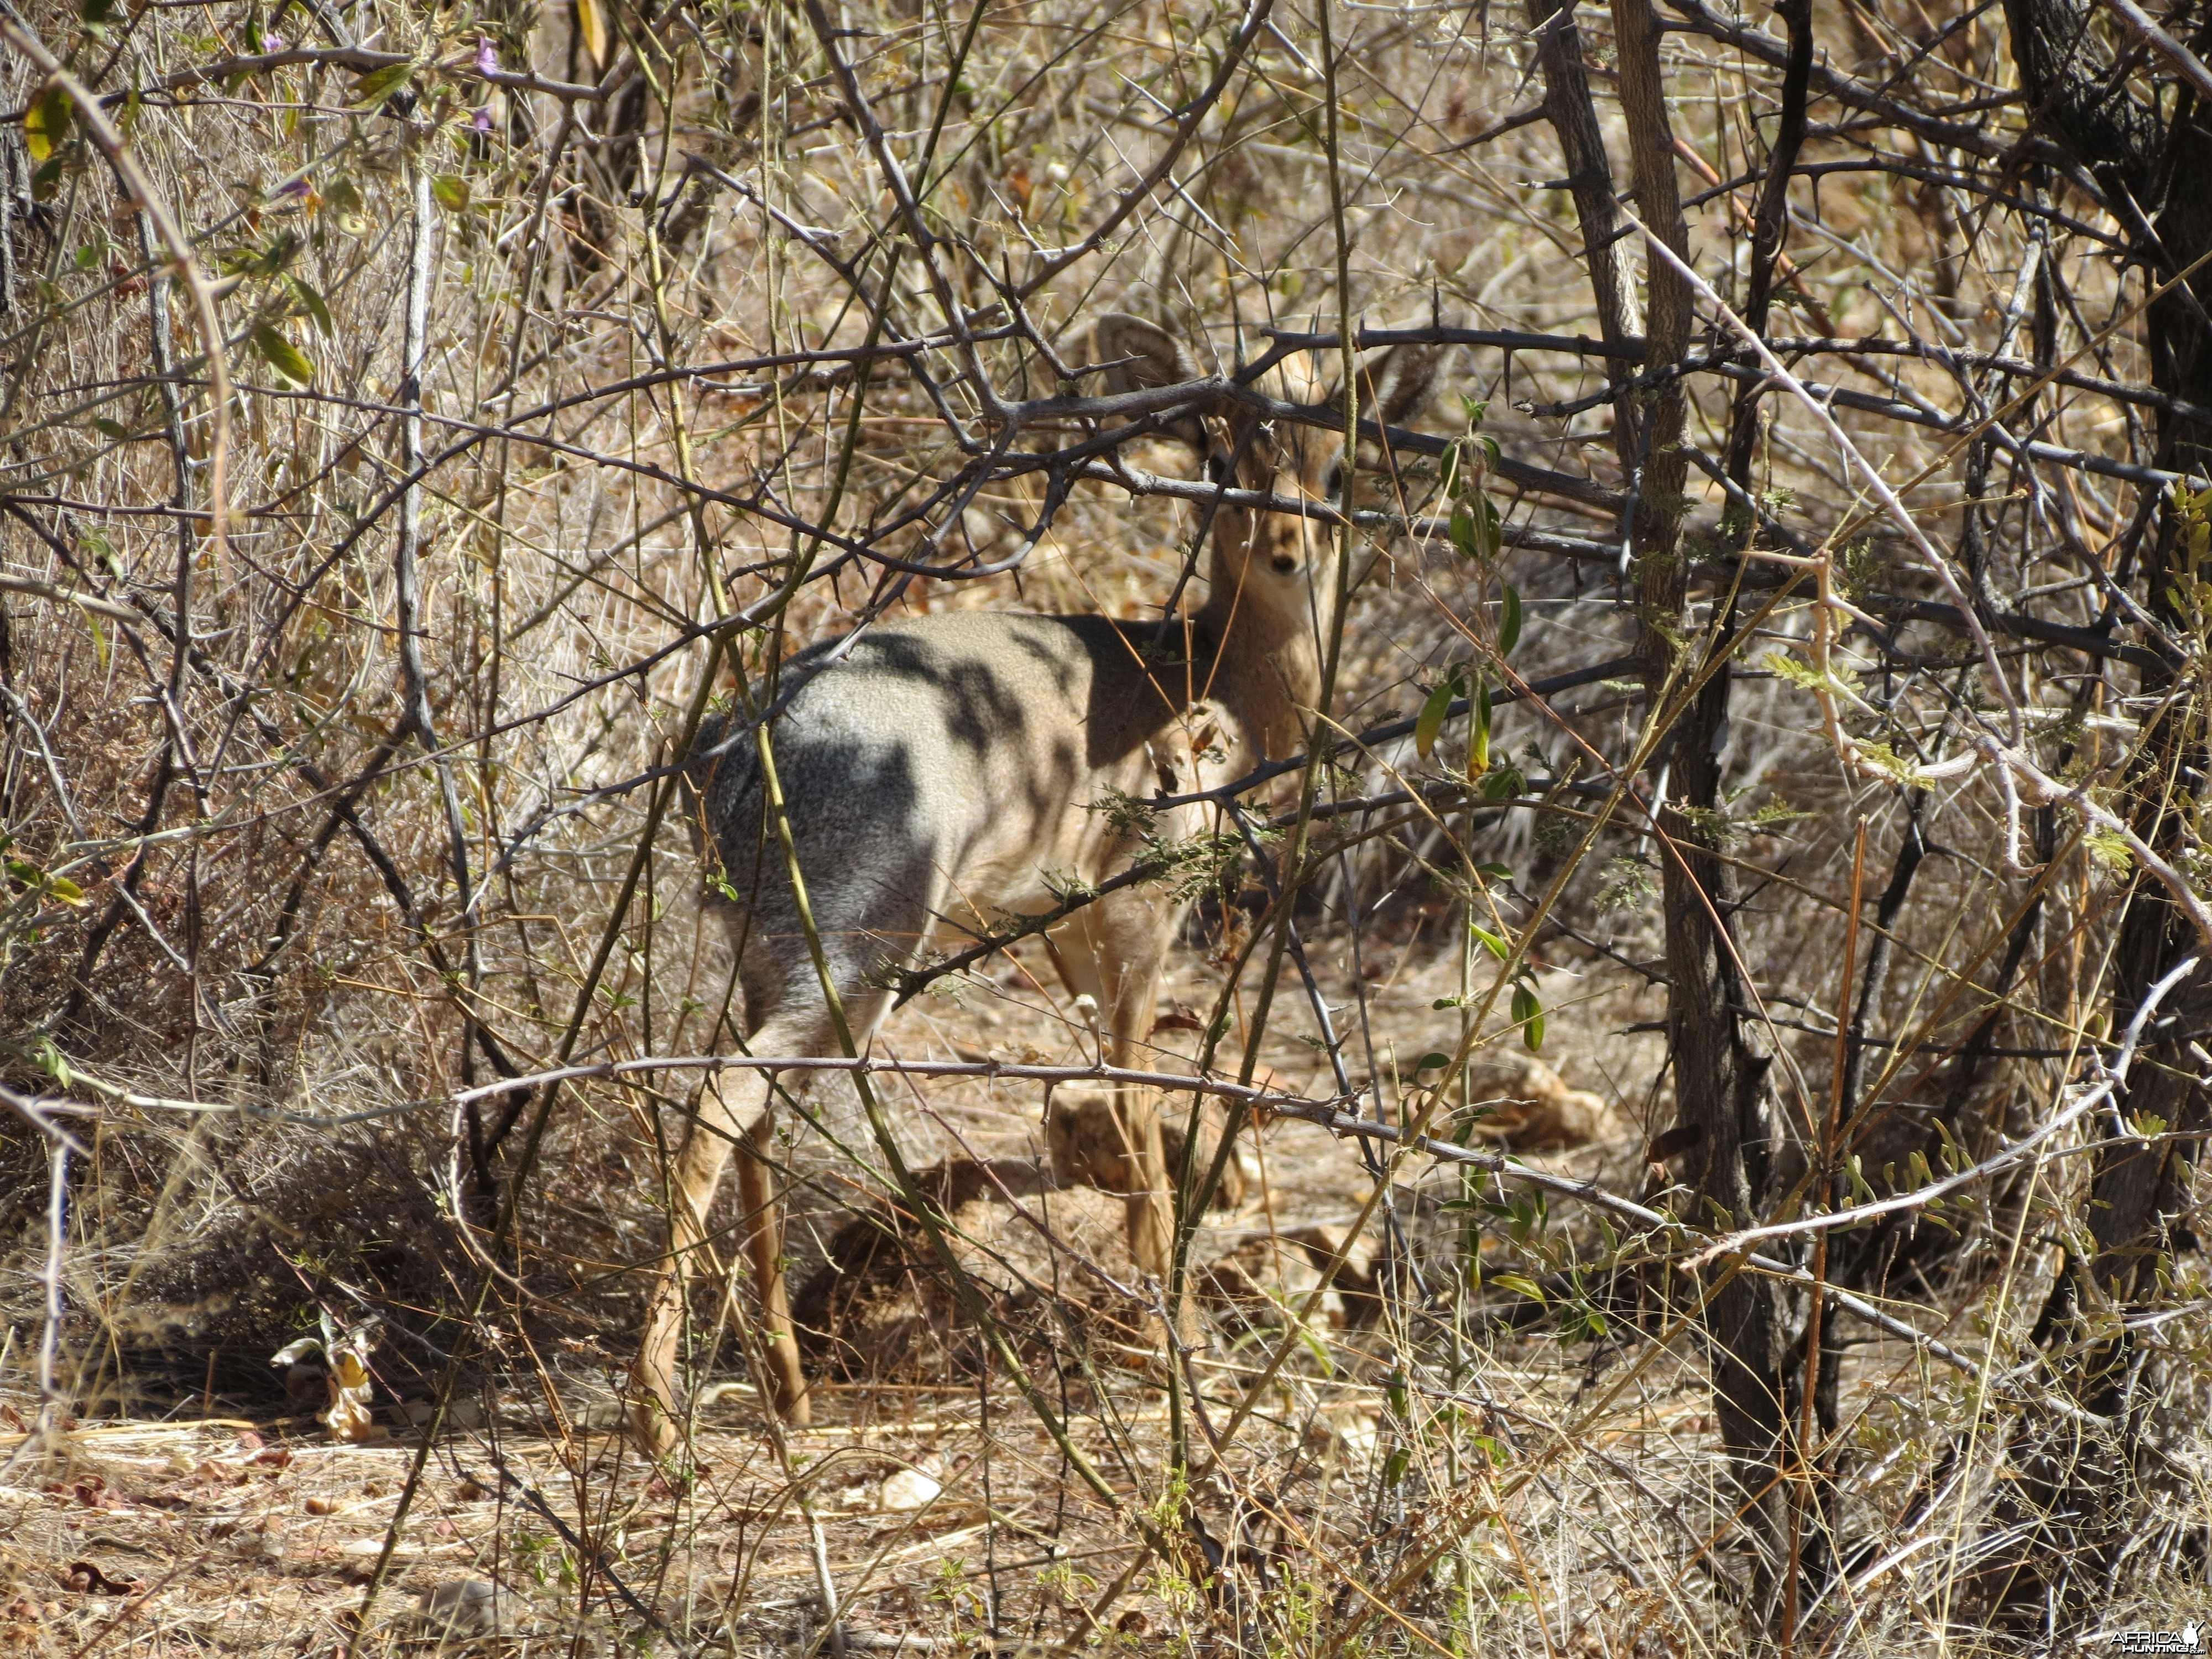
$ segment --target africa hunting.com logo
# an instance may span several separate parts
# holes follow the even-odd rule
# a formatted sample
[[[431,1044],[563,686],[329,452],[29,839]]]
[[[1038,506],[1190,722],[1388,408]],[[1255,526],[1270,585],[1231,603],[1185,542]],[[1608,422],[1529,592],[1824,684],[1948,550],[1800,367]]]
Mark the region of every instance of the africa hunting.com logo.
[[[2203,1655],[2212,1651],[2212,1631],[2193,1617],[2178,1630],[2137,1628],[2114,1632],[2106,1650],[2112,1655]]]

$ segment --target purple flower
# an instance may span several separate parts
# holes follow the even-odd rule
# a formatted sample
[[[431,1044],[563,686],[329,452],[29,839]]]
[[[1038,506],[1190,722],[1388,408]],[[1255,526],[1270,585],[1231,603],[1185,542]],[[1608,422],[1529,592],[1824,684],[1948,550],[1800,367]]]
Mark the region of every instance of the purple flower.
[[[272,204],[293,206],[303,202],[310,193],[311,186],[307,179],[301,177],[289,180],[276,189],[270,198]]]
[[[489,134],[493,129],[493,106],[487,102],[475,110],[471,123],[474,131],[482,134]]]
[[[495,46],[488,36],[480,35],[475,65],[478,73],[488,76],[496,73],[500,67]]]
[[[287,52],[290,46],[282,35],[271,33],[265,36],[264,41],[264,50],[270,54],[278,54]]]

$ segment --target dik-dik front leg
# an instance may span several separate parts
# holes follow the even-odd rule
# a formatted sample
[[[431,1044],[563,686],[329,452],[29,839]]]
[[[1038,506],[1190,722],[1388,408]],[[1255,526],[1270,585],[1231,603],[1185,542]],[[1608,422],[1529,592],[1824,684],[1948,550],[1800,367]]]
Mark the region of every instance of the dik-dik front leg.
[[[767,1363],[763,1393],[783,1419],[799,1426],[810,1421],[810,1407],[790,1315],[783,1268],[781,1211],[773,1177],[774,1122],[770,1104],[771,1079],[759,1072],[747,1071],[708,1084],[702,1094],[698,1117],[686,1134],[671,1176],[669,1251],[652,1294],[631,1378],[634,1417],[646,1442],[659,1451],[672,1449],[678,1440],[676,1363],[685,1326],[684,1283],[696,1255],[707,1246],[708,1218],[724,1168],[737,1140],[744,1143],[738,1164],[744,1242],[760,1311],[759,1333]]]

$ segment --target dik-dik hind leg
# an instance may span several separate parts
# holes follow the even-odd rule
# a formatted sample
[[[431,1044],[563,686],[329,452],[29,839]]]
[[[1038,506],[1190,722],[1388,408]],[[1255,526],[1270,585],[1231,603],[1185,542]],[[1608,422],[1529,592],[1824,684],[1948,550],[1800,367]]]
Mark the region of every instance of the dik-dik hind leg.
[[[767,1391],[778,1414],[789,1425],[804,1427],[811,1424],[811,1407],[790,1310],[784,1259],[784,1205],[776,1184],[773,1161],[775,1122],[772,1113],[764,1113],[754,1125],[737,1161],[740,1198],[744,1214],[744,1243],[761,1312],[760,1338],[769,1373]]]
[[[669,1252],[653,1291],[631,1377],[635,1418],[646,1441],[657,1449],[668,1449],[678,1441],[676,1364],[684,1328],[684,1283],[694,1257],[708,1241],[708,1218],[735,1140],[746,1142],[740,1161],[740,1184],[746,1217],[744,1240],[761,1311],[760,1334],[768,1361],[763,1391],[780,1414],[797,1425],[808,1421],[809,1407],[781,1272],[781,1221],[767,1157],[772,1147],[771,1079],[746,1070],[710,1081],[701,1097],[699,1117],[685,1137],[671,1176]]]
[[[1148,1069],[1163,957],[1179,910],[1139,890],[1115,896],[1079,913],[1055,939],[1062,975],[1079,993],[1089,993],[1097,1003],[1108,1034],[1107,1059],[1119,1069]],[[1171,1269],[1175,1227],[1175,1182],[1167,1166],[1155,1090],[1117,1084],[1114,1095],[1115,1110],[1127,1146],[1131,1175],[1124,1191],[1127,1247],[1139,1268],[1165,1283]],[[1173,1311],[1175,1324],[1187,1340],[1195,1333],[1193,1311],[1187,1294]]]

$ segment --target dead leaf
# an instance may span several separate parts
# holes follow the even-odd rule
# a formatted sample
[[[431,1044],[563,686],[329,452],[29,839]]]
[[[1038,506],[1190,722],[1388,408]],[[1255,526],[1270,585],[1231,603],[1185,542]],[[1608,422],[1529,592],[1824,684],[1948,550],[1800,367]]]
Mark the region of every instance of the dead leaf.
[[[146,1587],[142,1579],[117,1580],[106,1574],[98,1565],[88,1560],[72,1562],[62,1576],[64,1583],[72,1592],[126,1595],[139,1593]]]
[[[320,1419],[333,1438],[355,1443],[378,1437],[380,1432],[369,1407],[374,1390],[363,1359],[350,1348],[341,1348],[332,1352],[328,1386],[331,1403]]]
[[[576,22],[595,66],[604,69],[608,62],[608,34],[605,12],[600,0],[576,0],[575,8]]]
[[[270,1364],[288,1370],[288,1394],[296,1394],[295,1383],[305,1383],[309,1372],[303,1362],[319,1355],[324,1368],[321,1376],[327,1402],[319,1419],[334,1438],[351,1443],[382,1438],[385,1432],[371,1413],[374,1384],[367,1363],[380,1320],[371,1319],[339,1334],[328,1314],[321,1316],[321,1336],[300,1338],[273,1356]]]

